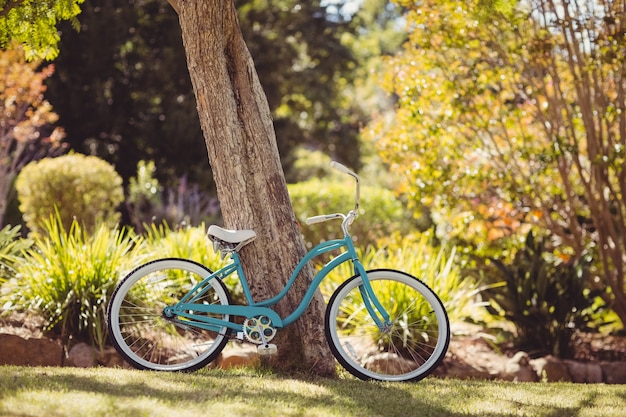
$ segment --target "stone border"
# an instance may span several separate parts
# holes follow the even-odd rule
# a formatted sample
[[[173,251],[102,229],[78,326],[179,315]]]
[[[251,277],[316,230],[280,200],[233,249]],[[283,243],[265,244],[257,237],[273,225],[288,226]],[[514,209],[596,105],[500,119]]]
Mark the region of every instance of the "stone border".
[[[497,363],[492,363],[489,369],[469,363],[471,356],[465,361],[460,360],[450,353],[439,368],[433,373],[436,377],[447,378],[498,380],[524,382],[557,382],[626,384],[626,361],[610,362],[585,362],[570,360],[563,360],[550,356],[532,359],[524,352],[519,352],[511,358],[504,358]],[[16,334],[0,334],[0,365],[39,366],[69,366],[86,368],[97,366],[130,368],[111,346],[100,352],[85,343],[75,344],[66,355],[62,346],[58,341],[42,338],[24,338]],[[216,363],[215,367],[226,368],[241,366],[255,366],[258,362],[258,356],[254,346],[233,344],[223,351]]]
[[[613,362],[595,361],[586,362],[557,358],[553,356],[548,356],[532,359],[524,352],[519,352],[511,358],[507,358],[499,363],[491,364],[489,369],[479,366],[474,366],[466,361],[461,361],[453,355],[449,355],[440,367],[435,371],[435,375],[442,377],[452,377],[462,379],[480,379],[522,382],[562,382],[587,383],[626,384],[626,361],[617,361]]]
[[[0,333],[0,365],[71,367],[79,367],[86,368],[95,366],[132,368],[123,359],[112,346],[107,347],[101,352],[86,343],[79,343],[73,346],[66,354],[62,346],[58,341],[45,338],[25,338],[18,335]],[[243,345],[233,345],[224,350],[214,365],[223,368],[242,366],[252,366],[258,364],[258,356],[255,348]]]

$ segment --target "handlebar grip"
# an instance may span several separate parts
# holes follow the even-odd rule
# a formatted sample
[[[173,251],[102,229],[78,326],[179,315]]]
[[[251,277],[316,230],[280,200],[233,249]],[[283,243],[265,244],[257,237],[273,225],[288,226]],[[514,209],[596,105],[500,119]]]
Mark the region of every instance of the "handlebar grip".
[[[342,172],[350,175],[355,176],[356,174],[342,164],[335,161],[331,161],[330,166]]]
[[[339,213],[333,213],[335,214],[330,214],[314,216],[306,219],[305,223],[309,225],[326,221],[336,219],[344,219],[345,217],[343,214]]]
[[[307,225],[311,225],[317,223],[323,222],[329,220],[329,216],[327,215],[317,215],[319,216],[314,216],[306,219],[305,222]]]

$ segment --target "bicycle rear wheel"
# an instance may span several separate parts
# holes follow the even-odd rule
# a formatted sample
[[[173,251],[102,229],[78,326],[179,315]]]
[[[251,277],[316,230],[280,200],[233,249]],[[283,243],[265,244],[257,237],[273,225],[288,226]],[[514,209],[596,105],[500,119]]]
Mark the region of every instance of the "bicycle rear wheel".
[[[361,292],[363,280],[360,275],[354,276],[342,284],[332,295],[327,308],[325,320],[325,333],[332,352],[340,364],[353,375],[364,380],[397,381],[418,381],[430,374],[441,362],[446,354],[450,338],[449,320],[442,303],[433,291],[417,278],[403,272],[391,270],[375,270],[366,272],[375,294],[390,316],[390,325],[381,328],[374,322],[365,306]]]
[[[195,326],[187,319],[180,317],[168,317],[164,312],[165,307],[174,305],[198,283],[213,273],[202,265],[188,260],[173,258],[155,260],[139,267],[126,276],[120,283],[113,294],[107,310],[107,320],[109,333],[118,352],[135,368],[162,371],[192,371],[202,368],[217,357],[229,340],[230,329],[221,326],[214,331],[206,330]],[[206,291],[198,294],[195,303],[229,305],[231,301],[228,291],[220,280],[214,279]],[[211,315],[224,320],[229,320],[228,315]],[[210,314],[194,311],[193,314]]]

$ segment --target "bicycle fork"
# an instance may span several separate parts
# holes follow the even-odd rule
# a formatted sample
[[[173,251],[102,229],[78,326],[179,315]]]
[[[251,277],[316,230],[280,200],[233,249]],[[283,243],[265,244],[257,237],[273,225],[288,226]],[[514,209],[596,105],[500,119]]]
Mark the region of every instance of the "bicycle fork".
[[[358,259],[353,259],[354,269],[355,273],[362,277],[362,284],[359,288],[364,304],[370,315],[380,330],[382,332],[386,333],[390,329],[392,324],[388,313],[380,302],[374,291],[364,268]]]

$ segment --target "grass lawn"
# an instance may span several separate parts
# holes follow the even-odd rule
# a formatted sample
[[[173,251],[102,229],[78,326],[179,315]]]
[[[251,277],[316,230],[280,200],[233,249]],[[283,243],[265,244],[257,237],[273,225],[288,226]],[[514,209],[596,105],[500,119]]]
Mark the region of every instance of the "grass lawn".
[[[0,416],[90,416],[137,416],[238,416],[325,416],[357,417],[458,416],[598,417],[626,416],[626,386],[553,383],[519,383],[428,378],[418,383],[371,383],[344,377],[335,380],[295,378],[273,375],[250,369],[223,371],[205,370],[189,374],[178,374],[104,368],[51,368],[0,366]]]

